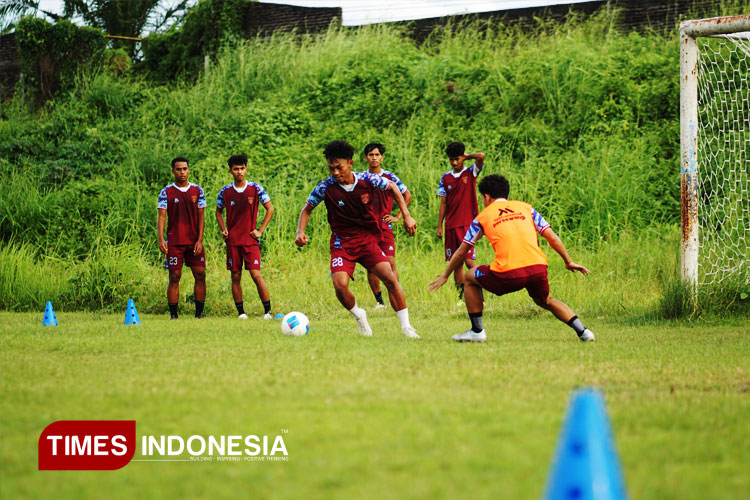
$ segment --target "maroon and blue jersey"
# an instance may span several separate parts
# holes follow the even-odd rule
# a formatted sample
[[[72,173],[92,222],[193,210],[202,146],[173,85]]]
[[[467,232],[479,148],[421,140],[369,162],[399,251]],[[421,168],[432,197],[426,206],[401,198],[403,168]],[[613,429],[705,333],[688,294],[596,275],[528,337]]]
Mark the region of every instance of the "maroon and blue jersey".
[[[243,189],[238,188],[232,183],[222,188],[218,194],[216,206],[221,209],[226,208],[226,227],[229,233],[226,242],[228,246],[248,246],[258,244],[258,241],[249,234],[256,229],[259,205],[270,201],[270,198],[262,186],[253,182],[247,181]]]
[[[316,186],[307,199],[307,204],[314,207],[324,201],[327,209],[328,220],[332,233],[332,239],[335,247],[342,240],[370,236],[380,239],[382,226],[379,206],[376,196],[389,188],[389,180],[379,175],[365,172],[354,172],[355,182],[349,186],[345,186],[339,183],[332,177],[327,178]]]
[[[157,208],[167,212],[167,244],[172,245],[192,245],[196,243],[199,231],[198,224],[198,209],[207,207],[204,192],[200,186],[190,183],[184,188],[180,188],[174,183],[162,189],[159,195]]]
[[[441,176],[437,194],[446,198],[445,229],[469,226],[478,213],[478,206],[476,192],[476,180],[483,167],[478,167],[475,162],[471,167],[465,167],[460,173],[456,174],[451,170]]]
[[[394,200],[390,191],[384,191],[378,190],[375,194],[378,209],[376,212],[378,215],[378,220],[382,222],[382,231],[392,231],[392,226],[390,222],[383,221],[384,217],[392,213]],[[408,190],[407,186],[393,173],[387,170],[381,169],[381,174],[374,174],[379,175],[395,183],[397,187],[402,194]],[[368,171],[360,173],[370,173]]]

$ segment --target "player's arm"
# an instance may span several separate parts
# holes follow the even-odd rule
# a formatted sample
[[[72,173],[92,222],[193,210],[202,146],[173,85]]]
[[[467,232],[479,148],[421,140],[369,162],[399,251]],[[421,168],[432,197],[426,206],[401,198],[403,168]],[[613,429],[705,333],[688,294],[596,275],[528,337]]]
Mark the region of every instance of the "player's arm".
[[[259,239],[265,230],[269,223],[275,211],[270,201],[263,202],[263,206],[266,211],[260,227],[252,231],[251,234],[254,238]]]
[[[430,291],[434,291],[438,289],[447,282],[450,276],[455,270],[460,268],[463,264],[466,256],[474,245],[469,244],[464,241],[456,251],[451,258],[446,269],[442,274],[436,275],[438,279],[429,284],[428,288]]]
[[[404,218],[403,224],[406,231],[410,236],[413,236],[416,230],[416,221],[411,216],[404,198],[395,182],[389,181],[388,189],[390,189],[393,197],[395,200]]]
[[[399,209],[395,216],[389,214],[384,217],[384,221],[391,223],[397,222],[402,219],[403,214]],[[407,206],[408,207],[412,200],[412,195],[408,189],[402,193],[404,199]]]
[[[481,152],[477,152],[479,153],[474,153],[464,156],[464,160],[471,159],[475,160],[474,166],[476,167],[475,176],[478,176],[479,172],[484,168],[484,162],[485,154]]]
[[[167,254],[167,244],[164,238],[164,234],[166,222],[166,216],[167,210],[159,208],[158,211],[157,225],[158,237],[158,245],[159,249],[163,254]]]
[[[443,225],[445,217],[446,209],[446,196],[441,196],[439,211],[439,217],[437,231],[437,237],[442,239],[443,233]]]
[[[565,263],[567,269],[573,272],[578,271],[585,275],[591,273],[588,269],[581,265],[577,264],[570,258],[562,241],[551,228],[547,227],[542,233],[545,238],[553,249],[558,253]]]
[[[198,234],[196,242],[194,246],[194,254],[198,254],[202,253],[204,249],[203,245],[203,241],[205,225],[205,208],[198,208]]]
[[[217,206],[215,213],[218,224],[223,238],[227,239],[229,234],[224,222],[223,215],[223,209]]]
[[[297,246],[302,247],[309,243],[309,239],[305,233],[305,230],[310,220],[312,211],[315,207],[307,203],[306,203],[301,212],[298,221],[295,243]]]

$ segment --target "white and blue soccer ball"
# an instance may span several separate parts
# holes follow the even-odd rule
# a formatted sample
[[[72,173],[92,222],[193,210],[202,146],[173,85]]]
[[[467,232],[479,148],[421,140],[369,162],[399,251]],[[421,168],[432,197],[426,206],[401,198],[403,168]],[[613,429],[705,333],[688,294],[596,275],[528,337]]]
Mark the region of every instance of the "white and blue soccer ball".
[[[281,330],[285,335],[296,336],[304,336],[308,334],[310,326],[307,316],[300,312],[291,312],[285,315],[281,321]]]

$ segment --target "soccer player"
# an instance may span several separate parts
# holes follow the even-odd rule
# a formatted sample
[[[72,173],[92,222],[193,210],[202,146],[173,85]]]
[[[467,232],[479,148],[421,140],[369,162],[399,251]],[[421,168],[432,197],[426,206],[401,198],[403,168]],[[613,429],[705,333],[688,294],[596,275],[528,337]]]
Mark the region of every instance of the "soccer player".
[[[473,219],[478,213],[478,208],[476,192],[476,180],[484,166],[484,153],[476,153],[465,155],[465,145],[460,142],[452,142],[447,146],[446,151],[452,169],[441,176],[437,193],[441,198],[437,234],[438,239],[443,237],[443,225],[445,221],[445,260],[449,261],[460,245]],[[464,281],[460,266],[454,273],[454,282],[459,295],[459,306],[464,292]],[[464,262],[468,270],[475,266],[475,253],[473,247],[465,257]],[[472,165],[468,167],[463,166],[466,160],[475,160]]]
[[[345,141],[334,141],[326,145],[324,152],[328,165],[330,177],[319,183],[309,196],[299,216],[295,243],[301,248],[310,241],[305,233],[313,209],[324,200],[332,233],[330,243],[332,281],[338,301],[355,317],[360,335],[371,337],[372,333],[365,310],[357,306],[355,298],[349,289],[349,282],[357,262],[375,274],[387,287],[390,302],[401,324],[402,333],[409,338],[419,338],[409,319],[404,292],[384,253],[379,246],[382,222],[378,219],[379,210],[375,205],[375,193],[389,189],[403,215],[403,223],[408,235],[413,235],[416,229],[416,223],[409,213],[404,199],[395,183],[383,177],[368,173],[352,173],[354,148]]]
[[[478,185],[485,209],[473,221],[459,248],[453,255],[446,269],[428,288],[432,291],[436,290],[448,280],[450,273],[460,268],[466,256],[484,234],[490,240],[495,252],[495,258],[492,264],[473,267],[465,274],[466,285],[465,296],[467,310],[472,328],[451,338],[456,341],[484,342],[487,336],[482,323],[483,302],[480,296],[483,288],[499,296],[525,288],[536,304],[549,311],[558,319],[570,326],[584,342],[596,340],[594,335],[565,303],[549,296],[549,287],[547,277],[547,258],[538,245],[537,233],[542,235],[565,262],[566,268],[572,272],[578,271],[585,275],[590,273],[588,269],[572,261],[562,242],[543,217],[528,204],[521,201],[508,201],[509,183],[502,175],[488,175]]]
[[[203,244],[206,200],[204,192],[200,186],[188,182],[189,172],[189,161],[183,157],[175,157],[171,163],[174,183],[162,189],[158,198],[158,215],[157,224],[159,249],[166,257],[165,267],[169,272],[169,281],[167,289],[167,299],[171,319],[178,319],[179,285],[183,263],[190,267],[194,278],[195,318],[203,318],[206,291],[205,254]],[[164,239],[165,223],[167,219],[167,240]]]
[[[246,180],[247,164],[247,155],[233,155],[228,160],[229,171],[234,182],[222,188],[217,198],[216,218],[227,247],[227,269],[231,272],[232,292],[239,319],[248,319],[244,309],[241,281],[243,263],[246,270],[249,270],[264,308],[264,319],[272,319],[270,296],[268,288],[261,274],[261,258],[259,246],[259,240],[269,223],[274,213],[270,198],[261,185]],[[261,203],[264,207],[265,215],[259,228],[257,227],[258,207]],[[227,211],[226,226],[222,214],[224,207]]]
[[[393,272],[398,280],[398,274],[395,261],[395,240],[391,223],[395,223],[402,219],[402,214],[400,210],[392,216],[393,204],[393,198],[389,192],[377,190],[375,194],[376,206],[381,207],[376,219],[381,222],[382,237],[380,241],[379,246],[386,256]],[[368,172],[382,176],[395,183],[404,198],[407,208],[413,197],[408,189],[394,173],[380,168],[384,157],[385,147],[380,143],[373,142],[364,147],[364,155],[368,165]],[[379,278],[373,273],[368,271],[367,276],[370,287],[376,300],[376,309],[385,308],[383,301]]]

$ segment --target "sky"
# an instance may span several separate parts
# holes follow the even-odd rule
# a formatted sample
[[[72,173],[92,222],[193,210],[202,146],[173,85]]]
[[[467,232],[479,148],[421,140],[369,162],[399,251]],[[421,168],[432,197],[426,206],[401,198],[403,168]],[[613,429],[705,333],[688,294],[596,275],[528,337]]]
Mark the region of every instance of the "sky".
[[[485,12],[491,11],[563,4],[578,3],[590,0],[570,0],[564,1],[552,0],[398,0],[277,0],[262,2],[312,7],[342,7],[342,23],[346,26],[351,26],[383,22],[420,19],[452,15]],[[62,13],[62,0],[40,0],[40,9]]]

